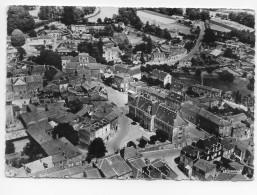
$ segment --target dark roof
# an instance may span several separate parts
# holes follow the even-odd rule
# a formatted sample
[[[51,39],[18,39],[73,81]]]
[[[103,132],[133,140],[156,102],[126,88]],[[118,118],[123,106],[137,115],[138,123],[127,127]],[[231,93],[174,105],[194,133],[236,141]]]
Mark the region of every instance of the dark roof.
[[[153,102],[149,99],[146,98],[142,96],[139,96],[138,104],[137,105],[139,109],[143,110],[143,111],[148,113],[149,110],[147,109],[151,109],[150,112],[151,110],[151,115],[155,115],[156,112],[158,107],[158,103],[157,102]]]
[[[210,162],[203,159],[199,159],[194,165],[194,167],[195,167],[205,172],[206,173],[210,172],[211,171],[216,168],[216,165]]]
[[[218,138],[217,138],[213,136],[211,137],[210,137],[203,139],[199,139],[196,144],[197,147],[203,150],[210,149],[214,146],[212,145],[216,145],[221,142],[220,141]]]
[[[162,172],[162,174],[163,174],[170,179],[176,179],[178,176],[165,162],[160,159],[155,159],[151,164]]]
[[[182,95],[172,92],[170,92],[168,96],[165,98],[169,98],[177,101],[182,102],[184,98]]]
[[[228,120],[231,120],[233,123],[236,122],[246,121],[247,120],[247,116],[243,113],[238,114],[229,116],[226,116],[227,121]]]
[[[184,86],[184,84],[182,83],[173,82],[172,84],[171,82],[171,89],[173,89],[173,88],[177,90],[182,90]]]
[[[104,118],[110,122],[118,118],[120,116],[118,114],[113,111],[111,113],[107,114]]]
[[[169,74],[167,73],[162,71],[156,70],[154,70],[150,73],[153,75],[159,77],[163,79]]]
[[[30,127],[30,128],[26,130],[29,135],[40,145],[43,145],[45,143],[53,140],[51,136],[46,133],[46,132],[41,129],[36,127],[36,125],[32,127]]]
[[[171,126],[175,125],[174,124],[174,120],[176,119],[177,114],[163,105],[159,105],[158,109],[156,113],[156,118],[161,121],[162,121]]]
[[[233,142],[233,138],[223,138],[221,141],[221,143],[223,147],[224,150],[229,150],[233,148],[234,148]]]
[[[32,70],[31,74],[41,74],[45,72],[45,66],[43,65],[37,65],[39,66],[34,66]]]
[[[183,147],[181,151],[181,154],[187,155],[185,156],[192,158],[190,159],[195,160],[197,157],[198,152],[199,152],[199,156],[200,156],[202,152],[203,151],[193,146],[189,145],[184,147]]]
[[[66,158],[74,157],[80,155],[82,155],[81,154],[77,148],[69,142],[66,138],[63,137],[57,140],[53,140],[53,139],[48,141],[41,145],[41,146],[47,154],[48,156],[62,153]]]

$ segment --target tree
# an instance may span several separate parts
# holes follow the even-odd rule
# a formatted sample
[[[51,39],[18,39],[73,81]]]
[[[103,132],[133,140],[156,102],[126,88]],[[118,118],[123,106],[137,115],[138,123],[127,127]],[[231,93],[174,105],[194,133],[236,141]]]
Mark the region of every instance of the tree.
[[[47,50],[43,49],[42,51],[41,49],[40,55],[34,59],[34,62],[38,64],[45,65],[43,64],[48,65],[49,65],[53,66],[58,69],[61,70],[62,70],[62,63],[61,56],[57,54],[59,53],[54,52],[51,50]]]
[[[53,24],[49,26],[49,29],[52,30],[58,30],[58,28]]]
[[[107,151],[104,143],[102,139],[103,138],[97,137],[99,138],[95,138],[90,144],[88,149],[88,153],[87,156],[89,156],[99,158],[104,157]]]
[[[168,138],[167,132],[166,134],[164,131],[158,129],[156,132],[157,139],[161,142],[165,142]]]
[[[210,19],[210,15],[209,11],[203,10],[201,13],[201,19],[202,21],[209,20]]]
[[[172,84],[168,83],[165,85],[165,89],[170,90],[171,85]]]
[[[163,38],[170,40],[171,40],[171,36],[168,30],[166,29],[164,29],[163,32]]]
[[[207,44],[208,45],[212,44],[213,43],[217,40],[217,38],[213,31],[213,30],[207,28],[205,31],[205,33],[203,37],[203,42]]]
[[[69,103],[69,107],[71,111],[71,112],[75,114],[76,113],[80,110],[82,109],[83,105],[83,104],[79,99],[75,99],[77,100],[71,101]]]
[[[231,48],[226,48],[225,52],[224,53],[224,57],[232,58],[233,55],[232,50]]]
[[[63,8],[63,12],[61,20],[65,25],[78,24],[80,20],[81,21],[84,14],[82,10],[75,7],[70,6],[66,6]]]
[[[155,144],[155,143],[158,139],[159,138],[155,135],[153,135],[150,137],[150,141],[147,143],[151,144]]]
[[[29,161],[31,162],[39,159],[43,157],[45,152],[44,151],[39,145],[39,144],[32,140],[30,140],[30,142],[26,144],[24,148],[23,147],[22,155],[27,155],[29,157]]]
[[[37,37],[37,35],[34,29],[30,30],[28,34],[30,38],[31,37],[32,38],[33,37]]]
[[[147,142],[145,139],[141,138],[138,145],[140,148],[144,148],[146,146]]]
[[[97,23],[101,24],[102,23],[102,19],[100,18],[98,18],[97,21]]]
[[[13,143],[14,142],[6,141],[5,155],[6,154],[10,154],[15,152],[15,147]]]
[[[226,71],[227,72],[223,72],[220,74],[220,78],[222,81],[229,82],[233,82],[234,80],[234,75]]]
[[[18,56],[18,57],[21,62],[26,54],[26,52],[24,48],[23,47],[19,47],[17,48]]]
[[[11,42],[12,46],[17,47],[23,46],[25,43],[25,35],[18,29],[16,29],[12,32],[11,37]]]
[[[40,6],[40,10],[39,11],[38,16],[40,20],[50,20],[50,21],[54,19],[56,16],[57,11],[55,7],[56,6]]]
[[[141,52],[141,55],[140,60],[142,64],[146,64],[145,63],[144,55],[143,54],[145,53]]]
[[[200,77],[202,73],[201,69],[196,69],[195,75],[198,77]]]
[[[79,141],[78,132],[74,130],[73,126],[68,123],[59,123],[58,125],[54,127],[53,134],[53,138],[55,139],[59,138],[64,137],[74,145],[76,146],[77,145]]]
[[[31,15],[30,15],[28,11],[21,6],[9,6],[8,12],[7,15],[7,34],[9,35],[16,29],[18,29],[25,33],[35,28],[35,22]]]

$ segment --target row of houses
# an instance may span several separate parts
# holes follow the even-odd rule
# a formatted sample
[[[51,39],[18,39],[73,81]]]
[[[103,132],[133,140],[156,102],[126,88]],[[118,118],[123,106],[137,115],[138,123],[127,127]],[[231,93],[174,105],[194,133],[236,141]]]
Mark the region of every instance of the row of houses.
[[[183,119],[181,117],[177,112],[180,107],[180,105],[183,100],[183,96],[181,96],[172,92],[170,94],[152,93],[149,89],[145,89],[141,88],[141,94],[129,94],[128,99],[129,115],[133,118],[137,120],[141,126],[150,131],[162,130],[168,137],[168,138],[172,143],[176,141],[182,142],[184,138],[185,127],[188,123]]]
[[[160,159],[157,159],[152,162],[142,156],[142,154],[132,147],[122,149],[119,153],[114,153],[98,159],[92,159],[91,163],[84,162],[81,164],[77,163],[76,165],[72,166],[68,166],[64,168],[59,165],[61,164],[56,164],[60,158],[62,158],[63,154],[52,155],[23,165],[23,167],[16,169],[11,167],[11,161],[9,161],[9,167],[6,171],[6,175],[10,177],[23,177],[46,178],[75,178],[80,179],[84,178],[93,179],[132,179],[176,179],[178,175],[168,166],[166,162]]]
[[[222,139],[213,136],[200,139],[196,142],[194,142],[190,145],[183,147],[180,153],[179,166],[182,171],[190,178],[194,177],[201,180],[223,180],[220,175],[225,176],[222,174],[233,174],[242,175],[243,170],[248,164],[252,164],[253,157],[251,153],[247,149],[247,147],[243,146],[242,147],[242,143],[231,138],[224,138]],[[220,166],[218,167],[216,162],[223,161],[223,167]],[[236,161],[232,158],[238,158],[239,162]],[[243,178],[246,180],[246,177]]]

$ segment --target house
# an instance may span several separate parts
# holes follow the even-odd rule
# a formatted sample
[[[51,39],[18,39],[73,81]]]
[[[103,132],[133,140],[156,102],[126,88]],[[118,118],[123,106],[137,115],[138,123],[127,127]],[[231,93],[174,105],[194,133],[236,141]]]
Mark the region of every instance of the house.
[[[222,118],[218,117],[218,116],[213,114],[210,112],[203,109],[200,109],[198,113],[197,114],[197,121],[196,125],[203,129],[209,133],[213,135],[224,137],[226,137],[231,135],[231,131],[232,123],[227,120],[225,120]]]
[[[154,131],[154,118],[156,114],[158,106],[158,102],[157,101],[153,101],[149,99],[142,96],[129,95],[128,103],[129,109],[129,113],[132,118],[134,118],[139,122],[141,126],[150,131]]]
[[[218,107],[220,102],[221,102],[221,101],[220,97],[199,97],[197,98],[193,98],[191,99],[195,105],[197,105],[199,107],[207,108],[207,109],[209,108]]]
[[[42,76],[34,75],[33,76],[19,77],[17,77],[7,78],[6,86],[7,92],[12,92],[14,96],[14,99],[23,99],[31,97],[34,97],[35,93],[42,90],[43,88],[43,80]]]
[[[231,136],[232,137],[239,139],[246,139],[250,138],[251,134],[250,128],[246,126],[247,118],[247,116],[243,113],[241,113],[236,115],[230,116],[228,116],[224,117],[224,118],[232,123]]]
[[[213,136],[209,137],[203,139],[199,139],[195,144],[195,148],[196,147],[202,150],[202,155],[201,159],[204,159],[208,161],[216,160],[220,160],[222,156],[222,146],[221,141],[220,139]]]
[[[136,94],[134,93],[139,93],[139,89],[143,87],[147,87],[147,83],[146,85],[145,83],[141,81],[136,81],[138,82],[130,82],[129,85],[128,92],[131,93]]]
[[[120,59],[120,55],[121,51],[120,52],[119,47],[113,47],[108,45],[104,45],[103,48],[103,56],[101,57],[105,58],[106,61],[109,62],[111,61],[115,63],[119,63],[123,61]]]
[[[45,74],[45,72],[46,70],[44,65],[39,65],[37,66],[33,66],[33,68],[31,72],[31,75],[37,75],[44,76]]]
[[[151,162],[152,163],[147,162],[147,166],[143,168],[143,174],[144,178],[149,179],[176,179],[178,175],[162,160],[161,159],[157,159]]]
[[[179,115],[168,108],[165,105],[161,104],[158,107],[156,114],[156,115],[154,118],[154,127],[156,131],[157,129],[162,131],[166,134],[168,135],[168,140],[172,142],[173,144],[175,141],[174,136],[177,131],[179,131],[177,139],[181,140],[183,136],[184,132],[184,129],[187,124]]]
[[[102,179],[102,177],[99,172],[97,168],[91,167],[85,167],[84,170],[84,177],[88,179]]]
[[[150,75],[151,78],[157,80],[161,82],[163,86],[166,86],[166,84],[171,83],[171,77],[172,79],[171,75],[165,72],[157,70],[153,70]]]
[[[234,149],[233,140],[232,138],[224,138],[221,140],[222,148],[222,157],[228,159],[230,159],[233,153],[234,153]]]
[[[231,181],[235,182],[240,181],[245,181],[250,180],[247,177],[241,174],[233,173],[220,173],[215,179],[215,180],[220,181]]]
[[[89,145],[94,139],[99,137],[103,139],[104,143],[105,142],[109,140],[111,136],[111,132],[110,125],[109,121],[102,119],[103,120],[96,121],[91,123],[86,126],[81,126],[79,131],[79,135],[80,143],[82,143],[86,145]]]
[[[128,161],[126,161],[128,165],[129,165],[132,170],[132,178],[139,179],[143,178],[143,169],[147,166],[143,157],[139,157],[135,158],[130,158],[126,160]]]
[[[222,90],[214,88],[208,86],[198,85],[200,84],[196,84],[192,86],[192,90],[196,93],[197,93],[202,96],[205,95],[212,97],[221,97]]]
[[[188,177],[191,177],[192,175],[192,170],[194,163],[198,160],[199,160],[202,155],[203,151],[200,149],[196,147],[189,145],[187,146],[185,146],[181,149],[180,154],[179,166],[185,173]]]
[[[21,169],[20,171],[16,173],[15,177],[38,177],[37,175],[43,172],[45,172],[50,169],[54,168],[54,165],[52,160],[52,156],[47,156],[49,157],[42,158],[38,160],[25,164],[24,165],[24,166],[19,169]],[[23,173],[23,174],[20,173],[24,172]]]
[[[52,139],[41,144],[41,148],[43,149],[47,156],[52,156],[54,166],[57,168],[65,168],[69,167],[78,166],[82,164],[82,155],[80,151],[64,137],[63,137],[59,139]]]
[[[167,106],[174,111],[178,111],[180,109],[181,105],[184,100],[185,99],[183,95],[176,93],[171,91],[166,97],[166,102],[165,100],[166,106]]]
[[[40,174],[41,179],[42,177],[45,178],[57,178],[61,179],[66,178],[64,179],[71,178],[80,179],[84,178],[84,168],[81,166],[75,166],[73,167],[68,167],[65,169],[59,169],[51,171],[49,171],[49,173],[41,175]]]
[[[215,178],[216,174],[216,165],[211,162],[207,161],[203,159],[199,159],[193,166],[193,176],[199,179],[200,180],[213,180]]]
[[[93,163],[96,168],[98,168],[99,171],[102,177],[108,179],[114,178],[121,179],[129,179],[132,175],[132,170],[120,155],[114,153],[99,159],[98,159]]]
[[[90,54],[86,53],[80,53],[79,55],[70,59],[68,58],[63,58],[63,63],[64,67],[66,62],[66,73],[70,76],[76,76],[85,80],[89,83],[91,82],[92,77],[99,79],[100,75],[100,71],[101,67],[100,65],[96,63],[96,59],[88,55]]]
[[[178,94],[182,95],[184,92],[184,84],[182,83],[176,82],[172,82],[170,86],[170,91],[171,91]]]
[[[201,108],[198,107],[189,102],[185,102],[181,104],[181,107],[179,111],[183,119],[184,119],[194,124],[197,124],[197,114]]]
[[[47,36],[54,38],[57,38],[62,36],[62,31],[60,30],[44,30],[43,33]]]
[[[210,54],[212,56],[216,58],[222,54],[222,51],[218,49],[214,49]]]
[[[112,86],[123,92],[127,92],[129,87],[129,83],[132,82],[133,82],[133,80],[129,74],[125,73],[119,73],[114,75],[114,80]]]

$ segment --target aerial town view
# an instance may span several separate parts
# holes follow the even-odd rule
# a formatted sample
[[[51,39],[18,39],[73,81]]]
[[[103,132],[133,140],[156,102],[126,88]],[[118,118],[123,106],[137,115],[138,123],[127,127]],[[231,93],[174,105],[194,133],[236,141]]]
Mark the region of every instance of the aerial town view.
[[[254,179],[254,132],[255,20],[254,11],[249,9],[171,8],[148,8],[60,6],[42,6],[14,5],[7,8],[6,89],[5,107],[6,111],[5,142],[5,177],[26,178],[70,178],[93,179],[197,180],[204,181],[249,181]]]

